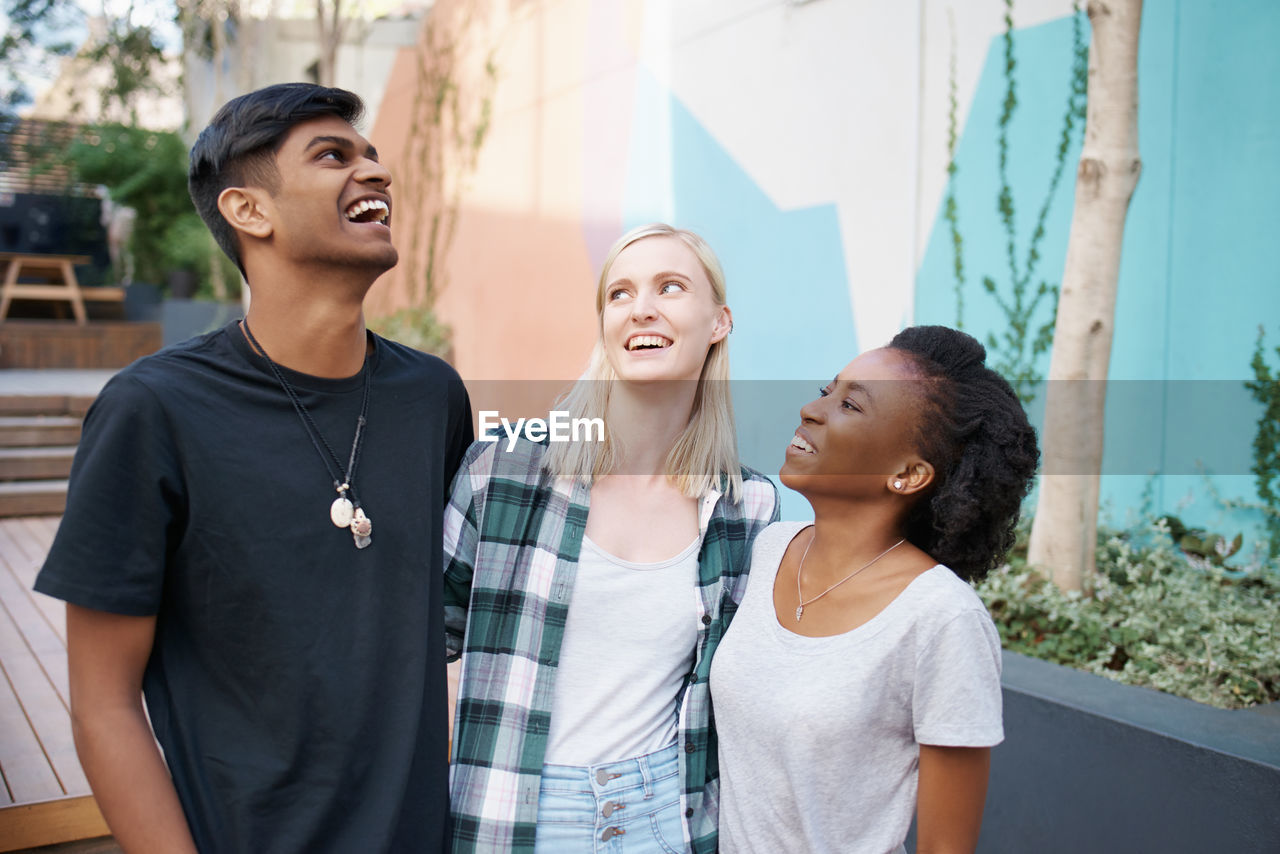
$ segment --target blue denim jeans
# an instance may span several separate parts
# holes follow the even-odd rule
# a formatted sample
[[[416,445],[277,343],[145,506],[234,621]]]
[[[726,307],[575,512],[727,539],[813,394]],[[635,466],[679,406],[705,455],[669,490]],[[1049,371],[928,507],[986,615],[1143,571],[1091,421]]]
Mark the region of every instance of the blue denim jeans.
[[[544,765],[542,774],[537,823],[536,854],[686,854],[680,804],[680,782],[677,747],[673,745],[665,749],[628,760],[591,766]]]

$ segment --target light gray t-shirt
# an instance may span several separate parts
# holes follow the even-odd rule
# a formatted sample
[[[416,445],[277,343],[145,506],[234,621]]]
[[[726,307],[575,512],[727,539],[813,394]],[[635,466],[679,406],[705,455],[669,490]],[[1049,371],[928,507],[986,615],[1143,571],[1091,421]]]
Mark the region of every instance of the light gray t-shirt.
[[[940,565],[922,573],[877,616],[848,633],[816,639],[795,634],[779,623],[773,607],[773,584],[787,544],[809,523],[783,522],[770,525],[755,541],[747,593],[713,660],[710,685],[719,744],[721,790],[720,849],[723,854],[850,854],[883,854],[900,851],[916,807],[918,745],[988,747],[1003,741],[999,638],[982,602],[969,585]]]
[[[654,752],[675,742],[677,734],[677,700],[691,670],[698,638],[697,623],[689,603],[696,602],[700,537],[672,558],[648,564],[625,561],[604,550],[584,535],[575,582],[561,645],[545,764],[585,766],[612,762]]]

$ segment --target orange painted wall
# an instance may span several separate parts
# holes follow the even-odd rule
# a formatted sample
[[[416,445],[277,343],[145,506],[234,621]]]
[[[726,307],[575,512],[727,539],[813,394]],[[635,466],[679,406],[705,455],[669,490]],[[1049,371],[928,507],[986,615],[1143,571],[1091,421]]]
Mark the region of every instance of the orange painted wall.
[[[573,52],[549,50],[539,34],[566,26],[565,10],[476,11],[477,7],[501,5],[442,0],[433,9],[434,26],[467,24],[454,69],[465,102],[484,90],[483,67],[491,55],[498,74],[492,90],[492,121],[472,174],[450,177],[464,181],[455,235],[445,266],[448,282],[435,303],[438,316],[453,328],[454,364],[468,383],[474,402],[517,414],[529,408],[545,411],[553,397],[580,375],[596,335],[594,298],[595,278],[585,240],[581,207],[583,118],[581,92],[563,88],[566,78],[582,77],[581,61]],[[410,169],[405,159],[419,76],[416,51],[406,50],[398,57],[377,121],[369,134],[394,176]],[[376,284],[366,305],[372,318],[413,302],[404,261]],[[404,187],[393,186],[393,232],[403,260],[414,229],[426,227]],[[556,23],[538,19],[547,14],[560,15]],[[439,200],[427,200],[438,210]]]

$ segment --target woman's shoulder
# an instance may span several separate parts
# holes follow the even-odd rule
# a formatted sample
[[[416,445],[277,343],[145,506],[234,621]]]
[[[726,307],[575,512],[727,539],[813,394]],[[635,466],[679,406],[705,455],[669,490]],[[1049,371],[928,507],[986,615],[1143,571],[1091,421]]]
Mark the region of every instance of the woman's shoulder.
[[[810,520],[783,520],[774,522],[764,528],[759,535],[760,539],[767,538],[769,542],[781,537],[784,542],[788,542],[804,529],[815,524]]]
[[[750,487],[751,488],[769,492],[771,494],[777,494],[777,488],[773,480],[766,475],[748,466],[740,464],[741,476],[744,488]]]
[[[745,465],[740,465],[742,481],[742,490],[741,499],[738,503],[741,508],[742,515],[747,518],[769,522],[775,521],[780,503],[777,486],[769,477]]]
[[[522,482],[539,482],[545,473],[542,462],[546,449],[545,445],[520,437],[513,443],[501,436],[482,436],[475,440],[464,455],[461,465],[472,477],[486,479],[497,478],[518,480]]]
[[[944,565],[938,564],[923,573],[909,585],[908,590],[912,596],[912,612],[917,623],[936,629],[963,617],[965,622],[993,625],[985,604],[972,586]]]
[[[778,521],[770,524],[761,530],[754,541],[753,550],[753,562],[757,560],[766,561],[772,559],[780,559],[790,543],[803,529],[813,524],[811,521]]]

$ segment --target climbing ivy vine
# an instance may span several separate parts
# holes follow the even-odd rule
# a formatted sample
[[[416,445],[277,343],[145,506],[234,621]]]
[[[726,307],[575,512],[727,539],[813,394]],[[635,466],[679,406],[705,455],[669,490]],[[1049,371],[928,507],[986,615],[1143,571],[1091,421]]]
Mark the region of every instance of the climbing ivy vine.
[[[1245,382],[1245,386],[1263,409],[1253,443],[1254,461],[1252,468],[1269,541],[1269,552],[1272,557],[1280,556],[1280,370],[1273,372],[1267,361],[1264,328],[1260,326],[1251,364],[1255,379]],[[1274,352],[1280,357],[1280,346]]]
[[[998,187],[996,205],[1004,233],[1007,274],[1004,282],[989,274],[982,277],[983,289],[995,302],[1005,320],[1003,328],[986,336],[991,365],[1009,380],[1025,404],[1033,400],[1042,377],[1036,367],[1037,358],[1048,351],[1052,343],[1059,285],[1037,274],[1047,217],[1065,170],[1068,152],[1084,123],[1087,92],[1088,49],[1084,36],[1084,18],[1078,2],[1073,2],[1072,27],[1072,70],[1053,168],[1022,259],[1018,247],[1014,193],[1008,177],[1009,131],[1018,107],[1014,29],[1014,0],[1004,0],[1003,71],[1005,90],[997,126]],[[958,102],[957,97],[954,28],[953,24],[948,123],[949,185],[943,211],[950,232],[953,249],[957,326],[963,328],[965,283],[964,244],[955,189]]]
[[[416,86],[406,138],[406,155],[399,179],[416,210],[406,250],[402,255],[410,307],[370,324],[394,332],[400,338],[428,350],[446,355],[450,345],[450,330],[435,317],[434,305],[447,284],[447,260],[453,241],[467,179],[474,172],[491,124],[492,100],[499,74],[490,49],[478,74],[467,75],[461,48],[465,34],[476,31],[478,3],[454,3],[448,17],[439,4],[428,19],[424,37],[416,56]]]

